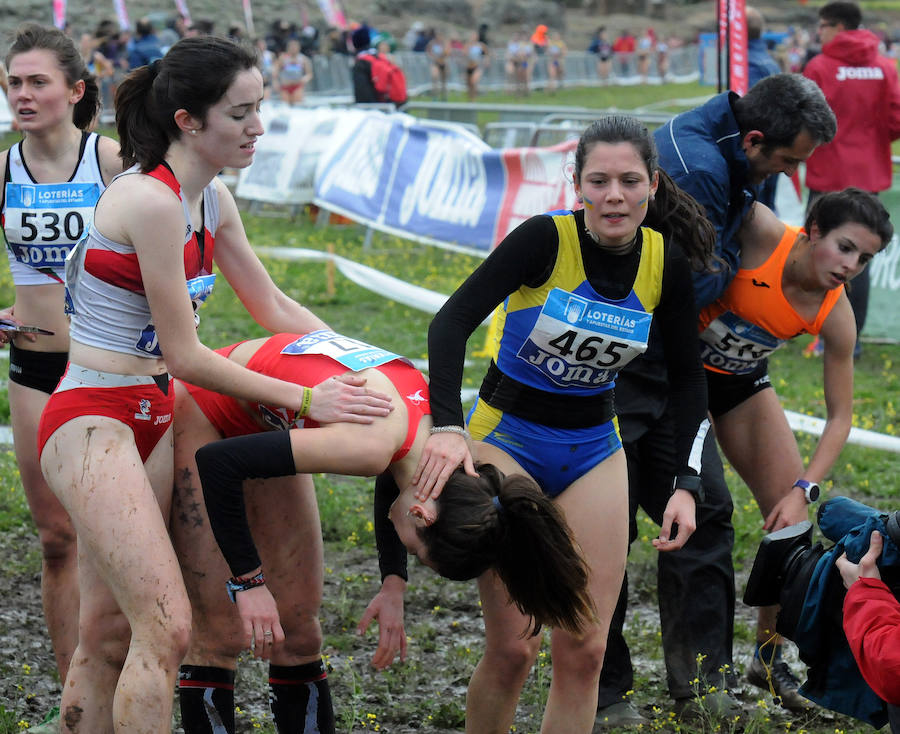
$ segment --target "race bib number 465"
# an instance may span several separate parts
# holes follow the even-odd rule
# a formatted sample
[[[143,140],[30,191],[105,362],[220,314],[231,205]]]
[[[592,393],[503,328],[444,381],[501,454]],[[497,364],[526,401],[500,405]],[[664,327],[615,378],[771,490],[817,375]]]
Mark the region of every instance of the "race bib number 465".
[[[612,381],[617,371],[638,355],[646,350],[652,314],[582,297],[555,287],[550,293],[532,330],[517,355],[541,372],[555,384],[562,387],[585,387],[596,386]]]

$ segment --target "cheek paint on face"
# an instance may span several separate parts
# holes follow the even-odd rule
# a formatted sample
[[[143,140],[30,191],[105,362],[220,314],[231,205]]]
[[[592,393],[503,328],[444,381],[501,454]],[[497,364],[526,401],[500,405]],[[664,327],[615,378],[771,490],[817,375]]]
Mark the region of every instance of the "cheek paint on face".
[[[641,209],[647,208],[648,204],[648,199],[646,196],[645,198],[641,200],[638,204]]]
[[[582,194],[582,197],[585,208],[592,210],[594,209],[594,202],[591,201],[586,195]]]

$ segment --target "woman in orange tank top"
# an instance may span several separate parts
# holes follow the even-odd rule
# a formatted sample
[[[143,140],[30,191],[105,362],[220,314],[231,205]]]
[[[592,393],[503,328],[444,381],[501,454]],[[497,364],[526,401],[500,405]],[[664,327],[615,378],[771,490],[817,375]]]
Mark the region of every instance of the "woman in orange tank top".
[[[864,269],[874,255],[886,247],[894,233],[887,210],[873,194],[851,188],[823,196],[810,211],[803,229],[785,225],[766,207],[757,203],[740,229],[741,268],[720,298],[702,310],[700,317],[701,355],[708,373],[709,407],[717,438],[726,457],[753,493],[764,519],[763,527],[768,533],[808,519],[808,505],[818,499],[818,483],[824,479],[844,446],[851,426],[853,385],[853,352],[857,330],[844,286]],[[767,358],[771,352],[802,333],[821,334],[827,344],[824,356],[824,392],[827,414],[825,427],[811,458],[806,465],[768,375]],[[780,638],[774,636],[777,607],[760,608],[757,640],[767,664],[779,667]],[[747,673],[751,682],[766,681],[765,666],[756,658]]]

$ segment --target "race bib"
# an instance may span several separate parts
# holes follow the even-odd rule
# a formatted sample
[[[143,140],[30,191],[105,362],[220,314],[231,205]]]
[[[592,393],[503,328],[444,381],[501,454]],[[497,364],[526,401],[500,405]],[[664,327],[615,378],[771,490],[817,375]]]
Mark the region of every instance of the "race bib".
[[[216,278],[215,274],[197,276],[186,281],[187,289],[193,305],[194,312],[195,326],[199,326],[200,319],[198,310],[212,292]],[[154,356],[161,357],[162,353],[158,341],[158,337],[153,324],[149,323],[142,331],[140,336],[135,345],[137,349]]]
[[[586,387],[602,385],[613,380],[618,370],[646,350],[652,314],[582,297],[555,287],[550,293],[530,334],[516,355],[542,373],[555,384],[561,387]]]
[[[745,374],[753,371],[763,359],[784,344],[786,340],[779,339],[760,327],[742,319],[731,312],[725,312],[711,322],[700,335],[701,345],[701,358],[705,364],[723,371],[734,374]]]
[[[100,195],[100,186],[96,183],[23,184],[8,182],[6,186],[6,196],[5,231],[8,245],[18,261],[34,268],[62,268],[68,254],[85,232],[92,218],[94,207]]]
[[[400,360],[410,364],[408,360],[394,353],[336,333],[329,330],[318,330],[309,333],[283,348],[281,354],[292,355],[316,354],[326,356],[338,362],[352,371],[359,371],[381,365],[396,360]]]

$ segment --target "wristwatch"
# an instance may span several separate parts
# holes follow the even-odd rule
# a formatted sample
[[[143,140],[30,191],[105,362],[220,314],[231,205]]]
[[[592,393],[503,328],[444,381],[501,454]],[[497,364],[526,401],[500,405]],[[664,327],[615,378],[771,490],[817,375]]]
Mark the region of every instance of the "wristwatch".
[[[673,483],[673,492],[677,489],[681,489],[689,492],[694,495],[697,502],[705,502],[705,494],[701,478],[696,475],[677,475]]]
[[[806,501],[809,505],[815,502],[819,499],[820,493],[820,488],[818,484],[803,479],[799,479],[794,483],[793,487],[799,487],[803,489]]]

